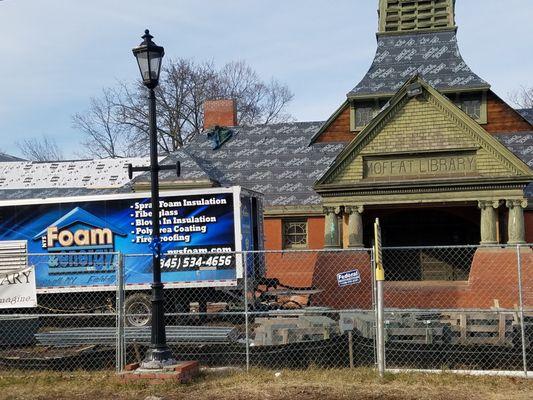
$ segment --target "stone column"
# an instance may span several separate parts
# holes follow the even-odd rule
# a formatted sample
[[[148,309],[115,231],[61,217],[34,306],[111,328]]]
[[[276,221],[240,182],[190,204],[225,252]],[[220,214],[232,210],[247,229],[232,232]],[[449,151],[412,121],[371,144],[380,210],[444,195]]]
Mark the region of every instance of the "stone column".
[[[478,206],[481,211],[481,245],[497,244],[497,229],[496,218],[497,216],[496,211],[499,205],[499,201],[486,200],[478,201]]]
[[[357,247],[364,247],[363,240],[363,230],[362,213],[365,208],[361,205],[349,205],[344,207],[344,212],[349,215],[348,224],[348,235],[349,241],[348,245],[352,248]]]
[[[527,199],[518,199],[516,200],[507,200],[505,205],[509,208],[508,219],[508,244],[520,244],[525,243],[525,238],[524,215],[523,210],[527,205]]]
[[[337,248],[341,247],[339,235],[339,224],[337,215],[340,214],[340,207],[324,207],[325,219],[325,248]]]

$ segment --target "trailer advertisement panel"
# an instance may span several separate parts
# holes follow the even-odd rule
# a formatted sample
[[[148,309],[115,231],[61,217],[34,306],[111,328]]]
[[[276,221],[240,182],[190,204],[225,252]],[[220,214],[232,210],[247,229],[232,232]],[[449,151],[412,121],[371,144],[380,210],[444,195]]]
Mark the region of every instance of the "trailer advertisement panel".
[[[37,306],[37,301],[35,277],[33,268],[29,267],[24,269],[10,272],[0,272],[0,309],[21,308],[29,308]]]
[[[128,255],[138,255],[125,257],[125,285],[143,285],[152,282],[151,215],[150,198],[133,198],[129,195],[124,198],[42,204],[15,205],[0,207],[0,240],[22,240],[28,242],[29,264],[35,266],[37,288],[52,288],[102,286],[114,285],[115,281],[116,252]],[[236,223],[234,192],[227,188],[227,192],[214,191],[210,192],[168,196],[162,193],[160,204],[161,243],[163,256],[161,257],[162,279],[164,283],[184,284],[236,280],[237,260],[233,254],[224,254],[236,250]]]

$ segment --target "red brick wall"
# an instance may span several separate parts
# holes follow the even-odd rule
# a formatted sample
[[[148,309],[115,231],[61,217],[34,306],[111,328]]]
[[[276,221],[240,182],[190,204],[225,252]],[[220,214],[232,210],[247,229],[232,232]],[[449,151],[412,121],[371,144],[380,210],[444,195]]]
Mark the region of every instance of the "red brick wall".
[[[526,121],[511,107],[490,90],[487,97],[487,125],[482,125],[489,133],[498,132],[505,132],[528,131],[533,130],[533,126]]]
[[[489,91],[487,97],[487,124],[481,125],[489,132],[507,132],[528,131],[533,130],[533,126],[520,116],[513,108],[491,91]],[[350,142],[355,137],[355,133],[350,131],[350,108],[348,104],[337,117],[316,141],[319,142]]]
[[[264,218],[264,233],[265,239],[264,243],[265,249],[270,250],[282,250],[282,222],[281,218]]]
[[[309,251],[293,253],[289,252],[283,253],[269,253],[266,258],[267,272],[267,276],[271,278],[277,278],[283,283],[293,286],[311,286],[316,261],[316,252]],[[282,218],[265,218],[264,222],[265,242],[265,248],[268,250],[282,250],[283,245],[282,240]],[[308,249],[320,249],[324,247],[324,217],[320,216],[307,218],[308,226]]]
[[[237,116],[235,99],[222,99],[220,100],[207,100],[204,104],[204,129],[208,129],[215,126],[228,127],[232,127],[237,125]]]
[[[468,282],[464,284],[451,282],[443,282],[432,285],[425,283],[385,282],[385,307],[444,308],[487,308],[494,307],[496,303],[505,308],[514,308],[519,301],[518,292],[517,257],[516,249],[512,248],[505,249],[499,248],[480,248],[476,252],[473,260]],[[523,270],[523,283],[525,288],[531,288],[533,283],[533,254],[530,249],[523,248],[521,255]],[[530,294],[531,290],[526,290],[524,300],[526,305],[533,306],[533,295]]]
[[[340,309],[359,308],[370,309],[372,305],[372,288],[371,263],[370,254],[366,251],[348,251],[344,252],[324,252],[319,254],[314,269],[313,286],[322,292],[312,296],[311,300],[311,304],[317,306],[325,306]],[[358,269],[361,279],[360,283],[343,287],[339,287],[337,280],[337,273],[352,271]]]
[[[324,230],[325,218],[322,216],[315,217],[308,217],[308,249],[320,249],[324,248]]]
[[[533,243],[533,210],[529,211],[525,211],[524,213],[525,223],[525,234],[526,238],[525,239],[527,243]]]
[[[330,125],[321,135],[316,141],[319,142],[350,142],[355,137],[354,133],[350,131],[350,107],[347,105],[345,108]]]

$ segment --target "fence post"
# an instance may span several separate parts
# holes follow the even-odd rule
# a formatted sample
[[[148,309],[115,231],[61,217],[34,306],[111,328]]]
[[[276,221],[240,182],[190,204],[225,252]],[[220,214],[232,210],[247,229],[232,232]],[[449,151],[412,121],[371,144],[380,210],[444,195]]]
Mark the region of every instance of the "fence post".
[[[124,325],[124,280],[123,256],[121,252],[117,253],[116,272],[116,372],[119,373],[123,371],[125,363],[125,348]]]
[[[385,365],[385,354],[384,331],[384,323],[383,300],[383,281],[378,279],[377,284],[377,301],[376,305],[377,311],[377,334],[376,336],[377,354],[378,372],[380,377],[384,377]]]
[[[376,284],[377,282],[375,278],[375,271],[376,267],[375,262],[375,245],[373,240],[372,242],[370,252],[371,254],[370,267],[372,286],[372,308],[374,315],[373,338],[374,342],[373,349],[374,361],[375,365],[378,365],[377,354],[377,322],[378,318],[377,309],[377,289]]]
[[[384,331],[384,306],[383,291],[384,271],[382,261],[381,232],[379,223],[379,219],[376,219],[374,226],[374,241],[375,247],[374,256],[375,272],[374,270],[376,285],[376,339],[378,372],[380,377],[383,378],[385,370],[385,354]]]
[[[246,371],[248,372],[250,368],[249,339],[249,325],[248,302],[248,297],[247,293],[248,289],[248,275],[247,254],[241,254],[243,262],[244,287],[243,291],[245,312],[245,336],[246,346],[245,350],[246,354]]]
[[[522,265],[521,258],[520,245],[516,244],[517,258],[518,280],[519,306],[520,323],[521,335],[522,354],[523,360],[523,366],[524,372],[526,379],[528,376],[528,370],[526,348],[525,332],[524,321],[524,314],[523,297],[522,274]]]

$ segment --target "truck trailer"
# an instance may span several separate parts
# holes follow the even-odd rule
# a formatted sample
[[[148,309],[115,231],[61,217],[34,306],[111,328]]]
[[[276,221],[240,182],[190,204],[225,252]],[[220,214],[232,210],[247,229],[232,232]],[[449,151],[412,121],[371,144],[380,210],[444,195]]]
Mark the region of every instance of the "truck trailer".
[[[117,269],[120,261],[123,272],[127,321],[130,325],[143,325],[149,323],[149,316],[139,317],[150,313],[150,287],[152,280],[152,254],[151,202],[149,193],[122,193],[91,196],[0,201],[0,253],[4,248],[4,255],[0,260],[0,271],[12,269],[17,260],[35,268],[36,287],[39,306],[50,309],[70,311],[110,304],[114,301],[117,287]],[[160,264],[167,301],[165,306],[168,312],[184,312],[191,302],[198,302],[201,310],[206,308],[208,302],[229,302],[234,298],[241,298],[245,277],[259,278],[264,276],[264,264],[257,258],[241,252],[263,250],[262,199],[261,194],[236,186],[224,188],[213,188],[194,190],[162,191],[160,199],[160,235],[161,251]]]

